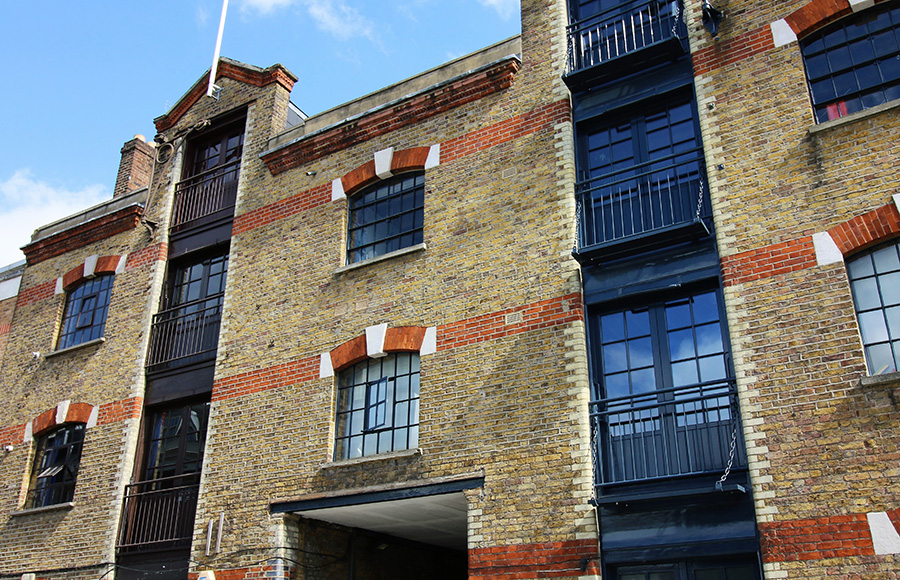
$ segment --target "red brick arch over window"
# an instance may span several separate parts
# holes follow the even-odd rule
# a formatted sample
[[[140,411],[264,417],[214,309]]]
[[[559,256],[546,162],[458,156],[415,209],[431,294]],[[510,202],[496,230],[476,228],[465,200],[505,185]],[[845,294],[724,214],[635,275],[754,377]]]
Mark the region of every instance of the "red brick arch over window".
[[[61,402],[55,407],[48,409],[33,419],[30,424],[31,425],[30,436],[37,437],[65,423],[82,423],[89,427],[93,427],[97,419],[97,408],[87,403],[77,403]],[[26,439],[29,434],[26,430]]]
[[[801,38],[846,15],[853,11],[850,2],[846,0],[813,0],[786,16],[785,20],[796,35]]]
[[[412,352],[420,352],[426,332],[425,327],[417,327],[407,326],[401,327],[387,328],[384,338],[383,353]],[[363,334],[342,344],[330,351],[330,355],[334,371],[338,372],[368,358],[366,334]]]
[[[80,284],[90,277],[107,274],[115,274],[123,256],[113,255],[111,256],[102,256],[96,258],[96,264],[93,268],[92,273],[87,271],[91,268],[87,260],[83,263],[73,268],[62,276],[62,290],[68,291]]]
[[[409,149],[394,151],[390,165],[391,174],[398,174],[409,171],[424,170],[431,147],[417,147]],[[344,194],[349,197],[354,193],[380,179],[376,172],[376,165],[373,159],[350,171],[340,178],[343,188]]]
[[[900,214],[895,204],[891,203],[850,219],[829,229],[828,233],[838,248],[845,257],[889,239],[900,235]]]

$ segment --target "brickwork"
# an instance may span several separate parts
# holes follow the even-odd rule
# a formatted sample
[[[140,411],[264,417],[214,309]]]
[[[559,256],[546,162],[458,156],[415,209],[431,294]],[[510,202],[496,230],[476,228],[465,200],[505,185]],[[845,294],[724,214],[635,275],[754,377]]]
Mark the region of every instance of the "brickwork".
[[[469,553],[469,580],[493,579],[498,580],[513,580],[521,578],[550,578],[580,576],[598,573],[598,555],[596,542],[588,541],[563,542],[502,546],[473,550]]]
[[[898,509],[900,494],[893,482],[900,441],[890,422],[897,410],[897,381],[861,384],[867,370],[844,264],[817,265],[812,235],[826,231],[845,256],[897,235],[899,217],[890,199],[899,189],[888,161],[900,152],[892,136],[900,127],[896,111],[862,113],[838,123],[815,126],[798,43],[774,47],[769,24],[784,18],[801,37],[850,11],[847,1],[765,2],[746,0],[728,5],[728,16],[715,42],[699,27],[691,31],[697,90],[718,245],[722,261],[725,298],[757,516],[767,578],[894,578],[899,570],[895,555],[875,555],[865,513]]]
[[[153,170],[153,165],[156,154],[154,146],[145,142],[142,136],[136,136],[133,140],[125,144],[121,151],[121,159],[118,173],[113,193],[114,198],[149,186]]]

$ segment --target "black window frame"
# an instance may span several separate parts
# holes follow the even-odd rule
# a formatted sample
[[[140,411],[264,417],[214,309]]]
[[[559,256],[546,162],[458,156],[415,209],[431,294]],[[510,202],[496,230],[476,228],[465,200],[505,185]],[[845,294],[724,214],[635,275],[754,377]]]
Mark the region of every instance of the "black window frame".
[[[681,231],[704,229],[699,235],[708,235],[712,229],[710,201],[706,185],[707,180],[701,131],[695,96],[690,87],[681,87],[655,98],[644,99],[579,122],[576,138],[579,181],[576,185],[576,194],[580,209],[579,251],[589,252],[593,248],[607,248],[613,245],[627,246],[633,243],[641,250],[653,244],[647,240],[664,234],[664,246],[680,239]]]
[[[799,41],[810,98],[816,122],[820,123],[839,118],[886,103],[900,99],[900,2],[885,2],[864,11],[846,17],[815,32]]]
[[[155,482],[153,489],[198,483],[205,453],[205,445],[208,432],[210,404],[209,400],[194,400],[174,404],[162,405],[149,409],[146,426],[143,464],[141,482]],[[190,458],[191,443],[196,443],[194,455]],[[177,424],[171,423],[171,419],[175,419]],[[196,440],[191,439],[196,435]]]
[[[74,288],[68,291],[66,297],[66,303],[60,329],[60,333],[57,343],[57,350],[73,347],[103,337],[105,330],[112,287],[114,280],[114,274],[104,274],[87,279]]]
[[[853,255],[846,260],[846,269],[868,371],[872,376],[897,371],[900,367],[900,238],[896,238]],[[886,354],[891,360],[885,359]]]
[[[595,456],[596,483],[601,495],[625,492],[624,485],[719,474],[730,459],[734,468],[741,469],[746,465],[736,395],[736,383],[722,293],[717,279],[690,284],[673,292],[656,292],[590,307],[588,319],[594,389],[590,406]],[[705,300],[714,299],[714,312],[707,301],[706,313],[698,315],[697,302],[701,297]],[[621,314],[621,336],[617,327],[603,328],[605,318],[611,326]],[[636,330],[628,331],[628,316],[635,318]],[[729,444],[733,438],[736,444],[733,457]]]
[[[29,490],[26,504],[27,508],[39,508],[68,503],[73,500],[82,454],[86,425],[82,423],[65,423],[37,437]]]
[[[424,215],[425,171],[415,171],[402,173],[376,183],[350,196],[348,200],[347,244],[346,260],[348,265],[360,262],[423,243]]]
[[[396,352],[377,358],[368,358],[338,373],[334,456],[336,460],[352,459],[396,451],[412,449],[418,446],[419,426],[420,375],[420,358],[417,352]]]

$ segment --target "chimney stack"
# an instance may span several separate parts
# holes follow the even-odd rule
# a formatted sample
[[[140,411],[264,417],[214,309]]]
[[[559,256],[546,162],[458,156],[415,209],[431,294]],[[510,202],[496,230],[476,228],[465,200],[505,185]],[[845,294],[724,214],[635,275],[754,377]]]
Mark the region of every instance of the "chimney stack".
[[[121,159],[113,195],[116,198],[136,190],[149,186],[155,153],[154,147],[146,142],[143,135],[135,135],[134,139],[125,143],[121,151]]]

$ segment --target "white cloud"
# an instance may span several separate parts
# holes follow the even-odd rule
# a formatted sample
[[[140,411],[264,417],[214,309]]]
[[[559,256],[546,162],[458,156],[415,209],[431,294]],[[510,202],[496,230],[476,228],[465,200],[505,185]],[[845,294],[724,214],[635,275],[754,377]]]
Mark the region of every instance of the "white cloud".
[[[520,0],[478,0],[480,4],[493,9],[504,19],[508,19],[519,12],[520,8]]]
[[[374,23],[362,15],[357,9],[338,0],[302,0],[317,27],[341,40],[349,40],[355,38],[362,37],[375,40],[375,27]]]
[[[294,0],[243,0],[242,6],[246,9],[247,8],[253,9],[261,13],[266,14],[273,10],[285,7],[295,3]]]
[[[78,212],[107,199],[111,195],[104,185],[90,185],[80,190],[70,190],[53,186],[45,182],[34,179],[27,168],[16,171],[10,178],[0,182],[0,230],[3,234],[0,246],[0,267],[24,259],[19,248],[30,242],[31,234],[37,228]]]

